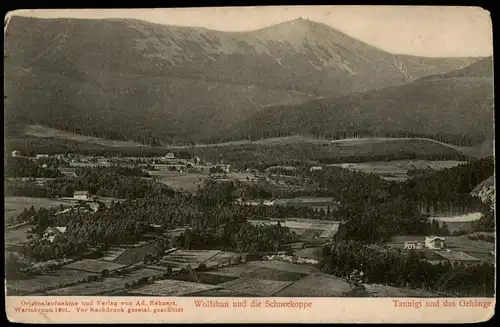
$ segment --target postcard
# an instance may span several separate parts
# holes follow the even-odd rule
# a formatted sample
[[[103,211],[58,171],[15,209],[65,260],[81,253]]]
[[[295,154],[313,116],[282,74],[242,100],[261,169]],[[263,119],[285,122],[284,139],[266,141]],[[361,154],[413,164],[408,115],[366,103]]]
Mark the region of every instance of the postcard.
[[[89,323],[362,322],[468,323],[486,321],[494,315],[496,266],[493,50],[491,14],[480,7],[357,6],[250,7],[129,9],[40,9],[12,11],[6,16],[4,28],[4,158],[4,209],[6,315],[10,322],[41,323],[85,322]]]

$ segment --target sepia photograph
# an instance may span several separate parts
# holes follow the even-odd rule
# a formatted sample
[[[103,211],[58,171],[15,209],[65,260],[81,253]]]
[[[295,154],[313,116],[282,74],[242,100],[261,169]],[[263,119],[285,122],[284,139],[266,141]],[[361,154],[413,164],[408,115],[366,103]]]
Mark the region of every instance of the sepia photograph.
[[[84,312],[71,299],[87,297],[83,304],[95,312],[126,297],[157,297],[146,310],[167,310],[171,316],[183,310],[172,299],[193,297],[193,308],[255,307],[308,309],[306,298],[393,298],[392,307],[444,306],[454,300],[457,307],[487,307],[494,301],[496,268],[493,48],[491,13],[478,7],[358,6],[286,6],[141,9],[35,9],[9,12],[4,21],[4,207],[5,288],[7,297],[22,297],[16,316],[36,312]],[[54,310],[41,302],[55,297],[67,299]]]

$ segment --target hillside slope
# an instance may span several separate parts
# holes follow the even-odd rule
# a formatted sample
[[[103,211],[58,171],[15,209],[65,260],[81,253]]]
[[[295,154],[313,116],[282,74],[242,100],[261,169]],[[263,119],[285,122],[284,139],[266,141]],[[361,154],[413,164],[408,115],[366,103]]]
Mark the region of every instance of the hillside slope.
[[[476,145],[493,138],[493,91],[492,66],[485,70],[482,63],[442,77],[436,76],[420,79],[402,86],[395,86],[373,91],[332,98],[311,101],[300,105],[290,106],[276,106],[257,113],[249,119],[235,126],[224,134],[224,139],[236,139],[249,138],[253,139],[296,134],[309,134],[333,139],[351,137],[428,137],[460,145]]]
[[[479,197],[485,203],[489,202],[493,210],[495,207],[496,202],[495,187],[495,176],[493,175],[479,184],[470,194],[473,196]]]
[[[159,25],[131,19],[90,20],[68,19],[39,19],[13,16],[10,21],[4,43],[7,57],[5,73],[6,119],[45,125],[82,133],[118,139],[164,141],[205,138],[242,120],[270,105],[298,104],[316,97],[340,95],[401,84],[432,74],[439,74],[467,66],[478,58],[423,58],[390,54],[352,38],[328,26],[306,20],[297,20],[250,32],[222,32],[199,28]]]

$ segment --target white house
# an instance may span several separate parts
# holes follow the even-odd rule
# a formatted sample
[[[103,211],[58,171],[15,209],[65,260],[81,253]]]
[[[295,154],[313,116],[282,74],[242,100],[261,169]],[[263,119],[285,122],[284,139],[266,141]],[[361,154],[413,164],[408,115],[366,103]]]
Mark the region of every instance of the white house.
[[[61,235],[65,233],[67,229],[67,227],[47,227],[43,234],[43,239],[48,240],[52,243],[57,235]]]
[[[310,168],[310,172],[319,171],[323,170],[322,169],[322,167],[318,166],[314,166]]]
[[[19,157],[21,155],[20,152],[21,151],[15,150],[13,151],[12,152],[12,157]]]
[[[36,157],[36,159],[45,159],[49,158],[49,155],[45,154],[37,154]]]
[[[73,198],[77,200],[82,200],[87,201],[85,200],[90,200],[89,192],[87,191],[75,191],[74,194]]]
[[[425,247],[431,249],[442,249],[444,248],[444,244],[445,238],[443,237],[430,236],[425,238]]]
[[[175,157],[174,153],[170,153],[172,152],[168,153],[167,154],[165,157],[165,159],[175,159]]]
[[[407,241],[406,243],[405,241],[404,248],[406,250],[418,250],[423,248],[423,244],[421,242],[415,241]]]

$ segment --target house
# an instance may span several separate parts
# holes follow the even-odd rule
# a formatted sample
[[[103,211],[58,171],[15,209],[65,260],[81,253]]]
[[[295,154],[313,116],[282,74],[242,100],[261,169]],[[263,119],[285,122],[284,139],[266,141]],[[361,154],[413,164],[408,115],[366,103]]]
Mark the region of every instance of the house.
[[[431,249],[442,249],[444,248],[444,244],[445,238],[443,237],[430,236],[425,238],[425,247]]]
[[[16,150],[13,150],[11,155],[13,156],[11,157],[19,157],[21,155],[20,151]]]
[[[167,154],[165,157],[165,159],[175,159],[175,157],[174,153],[170,153],[172,152],[168,153]]]
[[[209,175],[214,174],[223,174],[224,172],[224,171],[221,166],[217,165],[217,166],[210,167],[209,170]]]
[[[322,169],[322,167],[318,166],[314,166],[310,168],[310,172],[319,171],[323,170]]]
[[[350,169],[354,166],[351,164],[345,163],[341,165],[341,168],[346,169]]]
[[[72,178],[76,178],[77,176],[75,172],[67,171],[61,171],[62,175],[65,177]]]
[[[49,157],[49,155],[45,154],[37,154],[36,157],[36,159],[48,159]]]
[[[85,201],[90,200],[89,192],[87,191],[75,191],[73,197],[73,198],[77,200],[81,200]]]
[[[52,244],[56,236],[61,235],[62,235],[66,232],[67,228],[68,227],[47,227],[47,228],[44,232],[42,238],[51,242]]]
[[[423,244],[421,242],[415,241],[407,241],[406,243],[405,241],[404,248],[406,250],[419,250],[423,248]]]

